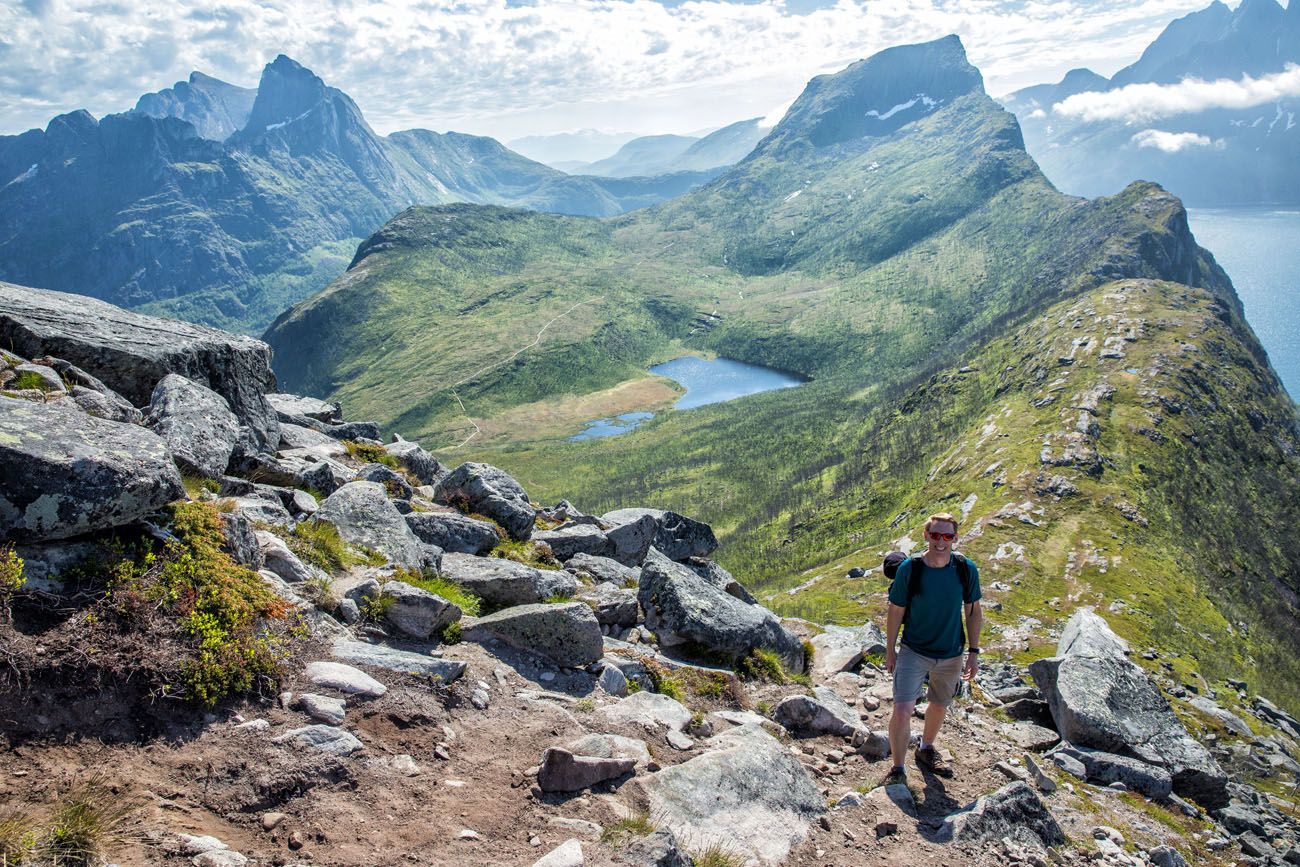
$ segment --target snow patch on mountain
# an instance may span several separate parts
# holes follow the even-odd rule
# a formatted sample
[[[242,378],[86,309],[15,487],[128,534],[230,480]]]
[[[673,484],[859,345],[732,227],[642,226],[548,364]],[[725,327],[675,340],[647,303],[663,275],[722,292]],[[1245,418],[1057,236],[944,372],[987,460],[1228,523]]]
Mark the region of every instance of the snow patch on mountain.
[[[888,119],[899,113],[911,109],[920,101],[928,109],[938,105],[939,101],[924,94],[919,94],[908,101],[897,104],[883,112],[873,109],[866,112],[866,116],[873,117],[883,121]]]

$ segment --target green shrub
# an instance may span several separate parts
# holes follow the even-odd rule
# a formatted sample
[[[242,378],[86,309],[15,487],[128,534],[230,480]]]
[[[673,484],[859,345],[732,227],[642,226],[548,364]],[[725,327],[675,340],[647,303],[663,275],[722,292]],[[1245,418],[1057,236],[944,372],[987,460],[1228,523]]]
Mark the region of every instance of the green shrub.
[[[288,533],[282,537],[288,547],[304,562],[332,573],[357,565],[381,565],[387,560],[383,556],[367,549],[355,551],[346,544],[333,524],[315,519],[300,522]]]
[[[393,580],[398,580],[435,594],[458,606],[464,615],[473,617],[479,615],[481,610],[481,599],[457,583],[436,573],[404,569],[396,569],[393,575]]]
[[[442,643],[450,645],[457,644],[461,641],[461,635],[462,627],[461,622],[459,620],[449,623],[444,627],[440,636]]]
[[[182,472],[181,477],[183,485],[190,499],[199,499],[202,493],[206,492],[216,494],[220,492],[220,483],[213,479],[189,472]]]
[[[397,458],[391,455],[381,446],[351,441],[344,441],[343,444],[351,457],[362,463],[379,463],[395,470],[401,469],[401,465]]]
[[[658,665],[648,664],[647,669],[655,691],[680,702],[684,700],[685,694],[681,681],[676,676],[669,674],[667,670]]]
[[[24,562],[17,554],[12,545],[0,546],[0,614],[7,614],[12,596],[23,588],[25,581]]]
[[[778,684],[786,684],[790,679],[775,652],[759,648],[755,648],[737,664],[736,671],[743,678],[751,680],[763,680]]]

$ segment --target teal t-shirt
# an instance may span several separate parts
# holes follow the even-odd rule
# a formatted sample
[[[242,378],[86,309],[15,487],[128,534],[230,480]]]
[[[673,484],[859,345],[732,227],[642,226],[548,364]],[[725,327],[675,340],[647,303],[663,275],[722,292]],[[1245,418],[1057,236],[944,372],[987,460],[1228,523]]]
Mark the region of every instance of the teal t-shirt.
[[[921,585],[911,601],[911,609],[902,632],[902,643],[921,655],[936,659],[948,659],[963,654],[963,605],[981,599],[978,570],[974,563],[967,557],[970,570],[970,597],[963,600],[961,581],[953,561],[943,568],[926,567],[921,578]],[[889,592],[889,602],[899,606],[906,606],[908,602],[908,584],[912,568],[912,558],[899,565]]]

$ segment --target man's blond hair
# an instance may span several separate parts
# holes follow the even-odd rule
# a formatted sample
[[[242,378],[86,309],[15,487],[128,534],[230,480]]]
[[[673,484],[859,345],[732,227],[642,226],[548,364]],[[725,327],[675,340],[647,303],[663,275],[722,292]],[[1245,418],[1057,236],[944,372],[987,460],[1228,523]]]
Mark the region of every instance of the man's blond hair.
[[[922,531],[928,533],[934,523],[941,522],[948,522],[952,524],[954,528],[954,534],[958,531],[959,527],[957,519],[952,514],[944,512],[932,514],[927,520]]]

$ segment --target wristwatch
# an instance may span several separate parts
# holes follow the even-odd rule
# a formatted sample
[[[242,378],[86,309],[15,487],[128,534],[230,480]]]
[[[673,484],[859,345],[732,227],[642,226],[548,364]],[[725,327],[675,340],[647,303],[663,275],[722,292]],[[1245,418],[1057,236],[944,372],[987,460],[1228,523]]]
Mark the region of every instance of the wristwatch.
[[[969,653],[977,654],[977,655],[981,653],[981,649],[977,647],[971,647],[967,649]]]

